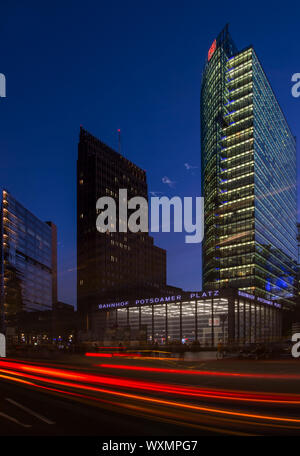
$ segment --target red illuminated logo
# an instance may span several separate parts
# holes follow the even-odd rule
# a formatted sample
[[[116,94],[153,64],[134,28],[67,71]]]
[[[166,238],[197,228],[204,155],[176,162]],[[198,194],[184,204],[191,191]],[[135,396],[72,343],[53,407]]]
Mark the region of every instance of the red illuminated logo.
[[[210,60],[216,49],[216,39],[215,39],[212,44],[208,52],[208,61]]]

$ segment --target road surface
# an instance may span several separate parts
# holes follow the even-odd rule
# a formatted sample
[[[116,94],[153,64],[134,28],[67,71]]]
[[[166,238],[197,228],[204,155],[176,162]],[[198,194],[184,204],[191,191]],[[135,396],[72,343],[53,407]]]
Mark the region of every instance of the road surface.
[[[145,359],[132,356],[112,356],[105,353],[93,354],[77,363],[5,358],[0,360],[0,435],[26,435],[139,436],[230,435],[300,435],[300,363],[296,361],[236,361],[224,360],[212,362],[186,363],[179,360]]]

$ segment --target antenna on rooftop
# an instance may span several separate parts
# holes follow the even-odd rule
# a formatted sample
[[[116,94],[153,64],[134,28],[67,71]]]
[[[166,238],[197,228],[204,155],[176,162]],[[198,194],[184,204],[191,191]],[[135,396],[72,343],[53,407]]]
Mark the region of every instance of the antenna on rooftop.
[[[119,129],[117,130],[118,134],[118,151],[120,155],[121,153],[121,130]]]

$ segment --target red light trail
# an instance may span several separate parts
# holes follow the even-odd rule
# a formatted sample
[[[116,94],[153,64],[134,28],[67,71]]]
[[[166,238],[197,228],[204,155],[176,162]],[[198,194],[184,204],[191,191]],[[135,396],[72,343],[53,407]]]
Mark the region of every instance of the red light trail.
[[[231,410],[214,406],[178,401],[178,395],[194,401],[198,398],[216,401],[222,400],[226,402],[230,401],[239,402],[243,404],[259,403],[267,405],[300,405],[300,394],[291,394],[241,391],[196,387],[118,377],[113,377],[79,371],[56,368],[7,360],[0,360],[0,379],[17,382],[25,386],[48,390],[69,396],[76,396],[88,399],[92,402],[97,401],[110,403],[115,406],[115,402],[106,401],[94,395],[101,394],[123,398],[131,401],[142,401],[146,403],[164,407],[169,407],[177,409],[172,412],[174,419],[178,416],[178,409],[186,410],[186,412],[201,412],[220,416],[254,420],[253,425],[268,425],[263,421],[281,423],[277,425],[286,426],[288,422],[294,429],[296,425],[300,425],[300,417],[274,416],[270,413],[252,413],[251,411]],[[191,373],[182,369],[145,368],[137,366],[130,366],[128,370],[137,370],[142,369],[148,372],[171,373]],[[94,396],[87,396],[70,391],[70,389],[91,392]],[[177,399],[158,397],[163,394],[173,395]],[[140,408],[126,403],[120,405],[129,408]],[[195,418],[193,414],[193,420],[204,420],[197,413]],[[145,394],[137,394],[137,390],[143,390]],[[100,367],[113,367],[110,365],[103,365]],[[145,408],[145,413],[151,412]],[[155,393],[155,397],[150,393]]]
[[[246,378],[269,379],[279,379],[300,380],[300,374],[262,374],[244,373],[228,372],[196,370],[180,369],[172,369],[151,367],[141,366],[132,366],[112,364],[99,364],[98,366],[104,368],[126,370],[133,371],[165,373],[171,374],[194,375],[210,376],[221,377],[235,377]]]
[[[90,357],[105,357],[109,358],[113,357],[117,357],[134,358],[138,358],[142,356],[139,354],[121,353],[86,353],[85,356]]]
[[[86,383],[109,385],[109,386],[152,391],[158,393],[178,394],[184,396],[197,397],[227,400],[284,404],[300,404],[300,395],[289,395],[269,394],[265,393],[228,390],[223,390],[207,388],[197,388],[189,386],[181,386],[157,382],[147,382],[143,380],[135,380],[118,377],[109,377],[83,373],[69,370],[55,369],[51,369],[39,366],[1,361],[0,366],[12,369],[7,371],[0,369],[0,372],[9,373],[13,372],[20,375],[17,371],[26,372],[23,376],[27,378],[32,378],[49,382],[49,378],[41,377],[31,377],[27,372],[41,374],[44,376],[74,380]]]

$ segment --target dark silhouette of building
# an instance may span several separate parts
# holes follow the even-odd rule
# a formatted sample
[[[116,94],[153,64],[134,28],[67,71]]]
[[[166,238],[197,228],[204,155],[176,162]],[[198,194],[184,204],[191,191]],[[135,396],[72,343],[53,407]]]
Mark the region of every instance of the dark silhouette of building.
[[[56,226],[53,222],[49,221],[45,223],[50,226],[51,230],[51,244],[52,248],[51,248],[52,270],[52,301],[53,307],[55,306],[58,301],[58,297],[57,276],[57,228]]]
[[[108,231],[101,234],[96,228],[96,203],[99,198],[105,196],[113,197],[117,205],[117,220],[119,220],[119,189],[127,189],[127,200],[137,195],[148,199],[148,191],[145,171],[108,146],[81,127],[78,149],[77,172],[77,305],[78,311],[85,322],[84,326],[87,331],[92,327],[89,318],[90,311],[101,302],[108,302],[126,296],[150,295],[154,293],[172,293],[177,288],[166,286],[166,251],[154,245],[153,238],[144,232],[133,233],[129,231],[121,232],[117,227],[116,232]]]
[[[78,325],[78,319],[77,313],[72,305],[59,301],[57,301],[53,308],[52,315],[53,322],[52,331],[52,335],[53,341],[57,344],[61,342],[65,344],[72,344],[75,342],[77,333]]]

